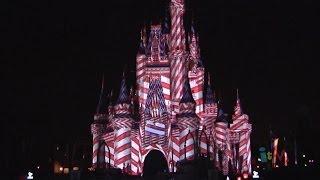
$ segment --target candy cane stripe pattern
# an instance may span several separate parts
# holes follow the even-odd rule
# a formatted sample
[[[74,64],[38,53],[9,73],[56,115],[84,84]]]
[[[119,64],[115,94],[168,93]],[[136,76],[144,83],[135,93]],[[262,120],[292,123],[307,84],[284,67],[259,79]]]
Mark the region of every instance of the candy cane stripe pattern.
[[[204,108],[203,94],[204,76],[204,70],[199,68],[197,69],[189,72],[189,77],[192,94],[193,98],[195,101],[196,105],[195,112],[201,120],[203,118]]]
[[[234,123],[230,124],[230,128],[231,132],[235,132],[239,134],[240,137],[239,142],[239,149],[238,147],[239,158],[242,158],[242,168],[240,171],[243,173],[251,173],[251,150],[250,143],[251,125],[249,122],[249,117],[245,114],[243,114],[240,103],[240,100],[238,90],[237,91],[237,97],[236,104],[234,108],[233,122]],[[240,162],[240,159],[236,160]]]
[[[172,80],[171,87],[172,104],[176,113],[178,110],[178,104],[182,96],[183,86],[185,81],[186,73],[186,66],[185,43],[185,32],[183,24],[184,4],[184,0],[172,0],[171,3],[171,18],[172,16],[171,23],[171,51],[171,82]]]
[[[200,141],[200,154],[206,155],[207,156],[208,149],[209,145],[208,142],[209,144],[208,138],[206,134],[205,129],[203,129],[200,133],[200,139],[199,137]]]
[[[184,17],[187,6],[188,15],[193,14],[193,8],[185,5],[185,0],[171,0],[162,18],[143,25],[136,55],[135,69],[136,83],[132,83],[129,94],[126,82],[126,72],[134,72],[130,70],[125,70],[120,84],[120,88],[117,98],[113,97],[112,85],[117,82],[104,82],[104,76],[102,76],[101,90],[91,126],[92,140],[92,166],[94,170],[98,168],[120,168],[123,173],[133,175],[143,175],[146,165],[145,161],[151,151],[160,151],[164,157],[170,172],[179,172],[179,161],[192,161],[201,156],[207,157],[212,161],[211,165],[226,176],[232,170],[237,173],[251,173],[251,157],[250,136],[252,129],[248,116],[242,112],[238,91],[232,119],[224,113],[221,107],[226,105],[219,102],[215,95],[213,86],[211,86],[210,75],[206,70],[200,54],[199,36],[195,25],[196,19],[191,18],[191,23],[184,23]],[[106,84],[111,91],[107,93],[104,88]],[[204,83],[207,77],[208,82]]]
[[[141,170],[141,163],[140,144],[140,139],[138,131],[138,129],[132,131],[131,140],[132,138],[131,145],[131,170],[133,175],[139,175]]]

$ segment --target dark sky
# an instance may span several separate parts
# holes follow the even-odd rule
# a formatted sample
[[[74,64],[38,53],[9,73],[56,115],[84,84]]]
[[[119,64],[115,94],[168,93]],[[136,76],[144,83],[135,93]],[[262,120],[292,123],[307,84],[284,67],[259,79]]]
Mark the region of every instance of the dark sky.
[[[20,145],[23,140],[28,142],[35,149],[32,155],[45,156],[54,143],[75,142],[78,138],[91,139],[89,126],[92,121],[98,98],[102,72],[106,77],[106,85],[108,90],[119,88],[119,79],[126,63],[132,85],[135,58],[139,37],[139,32],[145,19],[157,20],[163,11],[163,1],[148,0],[140,1],[105,1],[31,1],[11,2],[1,5],[1,40],[1,49],[5,50],[1,60],[1,75],[4,79],[1,84],[1,105],[1,126],[5,139],[4,143],[9,149],[12,156],[19,154]],[[297,126],[306,129],[299,134],[318,135],[316,131],[320,124],[316,113],[319,106],[318,69],[319,50],[316,45],[320,39],[319,19],[316,15],[316,6],[310,1],[289,1],[263,0],[257,1],[251,0],[218,0],[210,1],[196,0],[188,5],[194,13],[197,28],[200,34],[200,43],[203,62],[212,75],[215,89],[221,96],[226,112],[231,113],[235,98],[235,89],[239,88],[243,109],[250,117],[254,128],[252,145],[257,146],[266,143],[269,125],[277,134],[289,136]]]

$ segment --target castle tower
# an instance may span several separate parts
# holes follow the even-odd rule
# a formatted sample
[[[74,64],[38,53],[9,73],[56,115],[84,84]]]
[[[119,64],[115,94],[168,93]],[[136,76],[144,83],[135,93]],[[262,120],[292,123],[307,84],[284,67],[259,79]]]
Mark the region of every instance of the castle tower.
[[[199,38],[195,31],[194,25],[192,24],[189,37],[189,45],[190,53],[188,59],[188,76],[190,83],[193,99],[194,99],[196,104],[195,111],[195,112],[202,121],[204,117],[204,102],[203,98],[204,78],[204,74],[205,70],[202,63],[200,55]]]
[[[209,143],[207,142],[209,139],[209,142],[213,142],[214,123],[217,117],[218,111],[217,103],[213,92],[211,88],[210,74],[208,72],[208,81],[207,85],[205,102],[204,109],[205,109],[204,113],[204,117],[200,122],[200,136],[201,134],[200,138],[200,150],[202,154],[207,154],[208,148],[207,146],[209,146],[209,151],[212,156],[213,154],[214,143]],[[203,134],[205,134],[205,139]]]
[[[248,115],[247,115],[242,112],[239,95],[238,90],[237,91],[237,95],[236,104],[234,108],[234,113],[232,117],[233,122],[230,125],[230,130],[233,135],[234,133],[233,137],[239,137],[238,139],[239,147],[237,150],[238,157],[236,157],[237,164],[239,164],[236,168],[238,172],[243,173],[247,173],[251,174],[251,153],[250,136],[252,127],[250,123],[249,124],[249,119]]]
[[[104,131],[104,123],[105,123],[107,119],[107,115],[106,108],[107,104],[106,100],[107,100],[104,88],[104,76],[102,79],[101,85],[101,89],[98,103],[95,114],[94,115],[94,121],[91,125],[91,132],[93,136],[93,147],[92,162],[92,166],[95,168],[99,167],[98,164],[104,164],[104,157],[100,158],[97,157],[102,154],[103,154],[101,151],[101,147],[103,144],[101,140],[101,136],[103,135]],[[102,162],[98,162],[98,158],[100,161]]]
[[[131,138],[130,140],[131,132],[130,134],[132,124],[132,120],[130,112],[130,102],[129,95],[126,84],[124,75],[123,78],[121,82],[121,85],[119,95],[116,103],[114,107],[114,111],[115,113],[112,122],[114,128],[115,138],[115,146],[114,150],[115,162],[115,166],[122,169],[130,164],[131,158]]]
[[[182,97],[183,93],[183,87],[186,80],[186,76],[187,70],[186,68],[187,64],[186,60],[187,58],[185,41],[185,32],[183,23],[183,19],[185,10],[184,0],[171,0],[170,9],[171,19],[171,23],[170,40],[171,38],[170,47],[170,55],[171,59],[170,63],[171,73],[170,79],[171,81],[171,95],[173,111],[173,115],[177,113],[179,109],[179,103]]]
[[[195,113],[195,102],[193,98],[191,93],[191,89],[188,81],[185,81],[184,87],[184,91],[183,96],[180,102],[179,111],[177,115],[177,123],[179,127],[180,131],[180,160],[187,159],[194,159],[196,151],[196,143],[195,141],[197,136],[196,131],[198,128],[199,123],[199,119]]]

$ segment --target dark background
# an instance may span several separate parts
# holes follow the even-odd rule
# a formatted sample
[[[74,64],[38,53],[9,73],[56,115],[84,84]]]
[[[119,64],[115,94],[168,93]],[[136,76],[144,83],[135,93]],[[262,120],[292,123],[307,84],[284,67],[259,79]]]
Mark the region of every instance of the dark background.
[[[163,15],[165,1],[146,0],[142,1],[41,1],[1,2],[1,38],[0,43],[2,51],[1,64],[1,97],[1,131],[3,139],[1,145],[4,152],[1,161],[5,168],[20,168],[48,160],[54,147],[58,144],[74,143],[81,140],[91,143],[90,127],[98,100],[102,73],[105,74],[107,91],[113,89],[117,95],[121,74],[126,64],[128,68],[129,84],[134,84],[135,57],[138,46],[140,29],[146,19],[155,21]],[[319,50],[315,44],[319,44],[320,31],[315,3],[310,1],[242,0],[217,0],[211,1],[195,0],[188,3],[189,9],[193,11],[200,37],[201,55],[207,70],[211,72],[214,87],[218,95],[222,97],[223,106],[227,113],[232,113],[237,88],[239,88],[242,106],[253,124],[252,144],[255,149],[261,145],[268,145],[269,130],[272,129],[275,135],[290,137],[298,136],[300,150],[316,157],[318,152],[311,140],[319,135],[317,109],[319,105],[318,68]]]

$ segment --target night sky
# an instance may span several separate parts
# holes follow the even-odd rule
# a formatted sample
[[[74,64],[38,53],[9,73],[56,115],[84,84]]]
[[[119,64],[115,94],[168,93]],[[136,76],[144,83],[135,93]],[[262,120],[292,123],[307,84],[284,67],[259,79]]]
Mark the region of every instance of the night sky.
[[[134,83],[135,56],[137,51],[140,36],[139,32],[145,21],[157,22],[163,15],[165,1],[158,0],[128,1],[36,1],[12,2],[1,5],[1,35],[0,42],[2,51],[1,56],[1,90],[1,132],[4,139],[1,146],[7,150],[5,161],[10,157],[18,158],[26,155],[21,155],[22,141],[33,147],[29,155],[36,161],[47,158],[55,144],[75,142],[83,139],[90,142],[90,128],[98,99],[102,74],[105,73],[107,91],[113,89],[117,95],[120,84],[119,80],[126,64],[130,85]],[[319,119],[317,114],[319,105],[318,68],[319,52],[320,30],[315,5],[310,1],[284,1],[216,0],[212,2],[199,0],[188,3],[189,15],[193,12],[200,37],[201,56],[206,68],[212,75],[214,88],[222,100],[225,111],[230,114],[233,110],[237,87],[239,89],[242,106],[253,124],[253,147],[267,144],[270,126],[275,134],[289,137],[296,133],[300,138],[301,144],[311,152],[316,153],[307,139],[313,136],[318,136]]]

